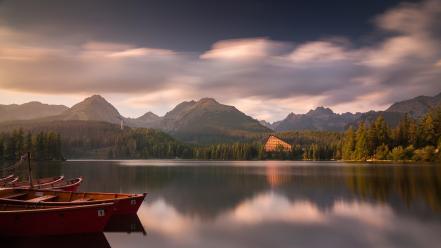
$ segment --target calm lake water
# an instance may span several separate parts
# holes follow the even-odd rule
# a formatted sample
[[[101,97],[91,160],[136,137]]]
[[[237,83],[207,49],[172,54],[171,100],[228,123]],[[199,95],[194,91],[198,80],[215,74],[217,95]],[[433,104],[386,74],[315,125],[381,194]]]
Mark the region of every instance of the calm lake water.
[[[59,242],[86,247],[91,244],[96,247],[299,247],[438,247],[441,243],[441,165],[377,165],[347,164],[335,162],[290,162],[276,161],[238,162],[217,162],[158,160],[125,161],[75,161],[34,165],[35,176],[43,177],[64,174],[67,178],[83,176],[85,180],[80,190],[87,191],[149,193],[137,215],[114,221],[103,234],[77,237],[47,238],[32,241],[33,245],[46,245]]]

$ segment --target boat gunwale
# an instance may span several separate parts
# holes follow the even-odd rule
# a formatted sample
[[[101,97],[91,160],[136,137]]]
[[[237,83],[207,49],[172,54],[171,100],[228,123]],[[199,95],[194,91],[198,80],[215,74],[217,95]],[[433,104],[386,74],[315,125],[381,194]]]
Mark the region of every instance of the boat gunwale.
[[[124,195],[120,198],[115,198],[103,199],[87,201],[80,201],[76,202],[72,201],[44,201],[33,203],[39,205],[53,206],[64,205],[68,206],[75,205],[91,205],[96,204],[117,202],[127,200],[137,199],[142,198],[144,200],[148,193],[133,194],[125,193],[91,192],[77,192],[65,191],[53,190],[49,189],[47,190],[41,189],[41,190],[37,189],[16,189],[22,192],[28,191],[49,193],[55,193],[53,194],[61,193],[86,194],[109,195]],[[0,197],[0,206],[3,202],[5,204],[9,203],[14,204],[18,204],[22,205],[29,204],[26,200],[13,199],[7,199]],[[13,190],[15,188],[7,188]]]
[[[48,182],[45,183],[32,185],[32,187],[40,187],[48,185],[55,183],[57,183],[63,180],[64,180],[64,175],[60,175],[62,176],[51,177],[47,177],[50,178],[54,178],[55,180]],[[4,185],[8,188],[26,188],[31,186],[29,185],[17,185],[19,186],[12,185],[8,185],[11,183],[9,182]],[[25,184],[26,182],[27,181],[22,181],[17,183],[21,183]],[[43,178],[46,179],[48,179],[47,178]]]
[[[4,203],[5,204],[0,204],[0,208],[3,206],[18,207],[26,205],[27,206],[31,206],[36,208],[27,209],[13,210],[0,210],[0,215],[5,214],[10,214],[31,213],[52,212],[57,212],[61,211],[74,210],[88,208],[109,207],[113,207],[114,203],[109,202],[107,203],[89,204],[85,205],[85,204],[81,205],[69,206],[59,206],[61,207],[56,206],[52,207],[53,206],[44,206],[37,203],[38,204],[31,204],[29,203],[21,205],[17,205]]]
[[[44,185],[31,188],[32,189],[38,190],[42,190],[49,189],[47,190],[54,189],[52,190],[62,189],[79,185],[82,183],[83,179],[82,177],[77,177],[79,178],[73,178],[68,180],[64,180],[63,182],[58,181],[48,185]],[[54,185],[58,183],[66,183],[63,185]]]
[[[0,187],[3,188],[9,188],[8,185],[8,184],[17,182],[19,179],[19,178],[17,175],[16,177],[11,180],[12,181],[0,182]]]
[[[9,179],[14,178],[14,174],[11,174],[5,177],[1,178],[0,179],[0,183],[5,183],[10,182]]]

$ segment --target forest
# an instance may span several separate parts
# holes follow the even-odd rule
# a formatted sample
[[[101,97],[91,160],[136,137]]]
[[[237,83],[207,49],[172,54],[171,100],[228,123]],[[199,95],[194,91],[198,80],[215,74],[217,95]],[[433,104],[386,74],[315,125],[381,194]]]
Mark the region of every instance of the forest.
[[[412,119],[406,114],[395,128],[390,128],[385,122],[381,115],[373,122],[369,124],[361,122],[357,128],[350,127],[345,134],[342,143],[342,160],[349,160],[361,161],[372,160],[388,160],[401,161],[405,160],[426,161],[430,161],[441,160],[440,152],[441,144],[441,106],[434,109],[419,120]]]
[[[18,160],[25,152],[30,151],[34,160],[61,160],[65,158],[127,159],[150,159],[155,158],[166,159],[233,160],[263,160],[267,159],[290,160],[335,160],[358,161],[440,161],[441,133],[441,106],[428,113],[422,119],[416,120],[407,115],[402,118],[396,127],[389,127],[381,115],[371,122],[360,122],[357,127],[349,127],[346,132],[316,131],[292,131],[276,133],[278,137],[293,145],[290,152],[281,150],[274,152],[264,152],[264,144],[269,134],[251,137],[239,142],[231,142],[207,144],[190,144],[181,142],[166,133],[154,129],[138,128],[126,128],[122,130],[114,125],[105,123],[69,122],[54,122],[44,131],[34,125],[26,131],[19,129],[4,131],[0,135],[0,160]]]
[[[64,160],[61,149],[61,136],[54,132],[41,132],[34,134],[30,132],[25,133],[21,128],[10,133],[4,133],[0,134],[0,160],[17,161],[19,160],[21,156],[29,152],[31,153],[31,158],[35,160]]]

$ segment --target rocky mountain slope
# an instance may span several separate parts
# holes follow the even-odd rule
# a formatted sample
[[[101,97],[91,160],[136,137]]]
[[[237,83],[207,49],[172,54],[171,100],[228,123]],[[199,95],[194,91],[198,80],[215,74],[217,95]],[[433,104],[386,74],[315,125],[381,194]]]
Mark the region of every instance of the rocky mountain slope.
[[[441,104],[441,92],[437,95],[432,97],[428,96],[420,96],[407,100],[395,103],[388,108],[385,112],[407,113],[411,115],[411,116],[415,118],[419,118],[429,111],[433,108]]]

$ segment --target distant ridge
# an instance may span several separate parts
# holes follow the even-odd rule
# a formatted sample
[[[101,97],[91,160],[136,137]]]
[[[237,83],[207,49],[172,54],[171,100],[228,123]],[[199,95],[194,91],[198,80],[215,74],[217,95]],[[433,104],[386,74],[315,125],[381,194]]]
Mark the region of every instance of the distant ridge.
[[[330,108],[318,107],[309,111],[305,114],[289,113],[285,119],[270,124],[264,120],[259,121],[243,113],[233,106],[224,105],[211,98],[203,98],[198,101],[193,100],[180,103],[162,117],[149,111],[137,118],[124,118],[115,107],[100,95],[94,95],[89,97],[69,108],[62,105],[50,105],[37,102],[31,102],[23,104],[0,105],[0,122],[6,122],[15,123],[19,126],[20,121],[27,121],[27,125],[33,122],[43,123],[50,121],[78,121],[105,122],[119,125],[122,121],[124,126],[139,128],[153,128],[162,130],[183,140],[191,142],[210,141],[225,141],[230,139],[234,141],[250,136],[272,132],[309,130],[322,131],[342,131],[351,125],[357,125],[360,121],[371,122],[381,114],[390,126],[395,126],[406,112],[415,118],[419,118],[435,107],[441,104],[441,93],[433,97],[421,96],[392,104],[386,111],[371,111],[364,113],[348,113],[338,114],[333,112]]]
[[[273,129],[277,131],[302,130],[330,131],[340,131],[344,130],[347,124],[352,122],[356,120],[360,115],[360,113],[354,114],[350,113],[338,114],[334,113],[331,109],[323,107],[317,107],[316,109],[312,110],[305,114],[297,114],[291,113],[283,120],[272,124]]]
[[[137,118],[125,118],[125,121],[127,125],[134,127],[143,127],[154,128],[158,128],[160,127],[160,123],[162,119],[162,117],[160,117],[157,115],[149,111],[143,115]]]
[[[441,92],[437,95],[432,97],[428,96],[420,96],[407,100],[395,103],[388,108],[385,112],[389,112],[406,113],[410,114],[412,117],[417,118],[421,117],[433,108],[441,104]]]
[[[0,105],[0,122],[20,120],[28,120],[58,115],[67,110],[68,107],[61,105],[52,105],[40,103],[40,102],[33,101],[19,105],[17,104],[5,105]]]

